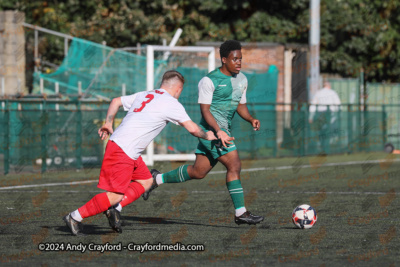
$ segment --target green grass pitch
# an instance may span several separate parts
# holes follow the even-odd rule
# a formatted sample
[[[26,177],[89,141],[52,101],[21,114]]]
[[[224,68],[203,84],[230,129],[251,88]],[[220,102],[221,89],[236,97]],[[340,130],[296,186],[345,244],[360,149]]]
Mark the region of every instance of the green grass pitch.
[[[35,187],[0,189],[0,234],[0,265],[62,266],[75,264],[93,266],[105,265],[112,266],[121,266],[141,264],[152,266],[294,266],[307,264],[313,266],[396,266],[400,253],[399,237],[400,223],[399,217],[400,163],[399,158],[393,155],[377,153],[341,156],[327,156],[243,161],[241,178],[248,210],[256,214],[265,216],[265,221],[255,226],[242,225],[237,227],[233,220],[233,206],[226,188],[223,167],[219,164],[205,179],[178,184],[165,184],[155,190],[148,201],[140,199],[123,209],[122,216],[125,223],[122,234],[112,233],[104,214],[83,220],[86,236],[78,237],[72,236],[62,220],[62,216],[86,203],[91,197],[100,192],[94,181],[84,184],[48,186],[44,184],[78,181],[97,180],[99,169],[79,171],[49,172],[43,175],[25,173],[0,177],[0,187],[28,185],[38,185]],[[165,251],[161,252],[109,251],[103,253],[94,251],[59,251],[47,252],[38,250],[39,243],[69,243],[74,245],[103,244],[108,243],[113,244],[164,244],[200,244],[205,246],[205,251]],[[299,204],[309,204],[317,210],[318,220],[313,228],[306,230],[296,229],[291,221],[291,211]],[[180,163],[157,163],[156,167],[163,172],[177,167]]]

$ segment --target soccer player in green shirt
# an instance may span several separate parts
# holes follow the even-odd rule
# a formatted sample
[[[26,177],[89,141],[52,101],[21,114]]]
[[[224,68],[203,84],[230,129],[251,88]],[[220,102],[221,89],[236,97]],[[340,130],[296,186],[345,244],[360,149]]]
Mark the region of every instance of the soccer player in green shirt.
[[[220,55],[222,63],[221,67],[214,70],[201,79],[199,83],[199,100],[202,116],[200,125],[205,131],[212,130],[218,138],[218,140],[210,141],[199,139],[199,143],[196,151],[196,159],[194,165],[184,165],[172,171],[162,174],[156,170],[152,170],[153,179],[153,184],[150,190],[143,194],[143,198],[147,200],[151,191],[163,183],[173,183],[184,182],[195,179],[203,179],[216,164],[219,160],[227,169],[226,180],[226,184],[232,199],[235,209],[235,222],[238,224],[256,224],[263,221],[264,217],[251,214],[245,207],[243,190],[240,179],[241,164],[231,132],[231,122],[236,111],[241,117],[252,125],[254,130],[258,131],[260,127],[260,121],[252,117],[249,112],[246,103],[246,93],[248,82],[244,74],[240,73],[242,60],[241,46],[240,42],[234,40],[230,40],[223,43],[220,47]]]

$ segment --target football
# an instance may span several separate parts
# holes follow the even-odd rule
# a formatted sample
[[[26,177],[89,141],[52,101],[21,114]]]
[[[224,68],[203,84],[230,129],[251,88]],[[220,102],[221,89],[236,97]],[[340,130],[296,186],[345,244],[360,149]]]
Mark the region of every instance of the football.
[[[317,214],[315,210],[310,206],[306,204],[305,204],[298,206],[293,210],[292,215],[292,221],[297,228],[306,229],[308,229],[314,226],[317,220]]]

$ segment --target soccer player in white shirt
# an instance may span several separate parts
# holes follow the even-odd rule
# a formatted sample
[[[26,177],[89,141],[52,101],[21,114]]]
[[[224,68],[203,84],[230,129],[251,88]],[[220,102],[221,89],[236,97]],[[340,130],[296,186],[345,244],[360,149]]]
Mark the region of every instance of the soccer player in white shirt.
[[[136,200],[147,190],[151,187],[153,181],[152,176],[141,157],[141,153],[147,146],[164,128],[168,122],[183,126],[186,130],[194,136],[208,140],[217,140],[212,131],[205,131],[192,121],[178,100],[183,88],[184,80],[183,76],[177,71],[168,71],[163,75],[161,88],[156,90],[140,92],[129,96],[124,96],[113,99],[108,110],[105,124],[98,131],[100,137],[104,140],[111,134],[110,140],[108,141],[100,173],[98,187],[106,191],[95,196],[83,206],[67,215],[63,218],[73,235],[83,235],[81,221],[85,218],[104,212],[109,219],[110,226],[117,232],[122,232],[119,213],[122,207]],[[115,116],[121,106],[128,111],[120,126],[113,132],[112,124]],[[108,209],[117,204],[117,209]]]

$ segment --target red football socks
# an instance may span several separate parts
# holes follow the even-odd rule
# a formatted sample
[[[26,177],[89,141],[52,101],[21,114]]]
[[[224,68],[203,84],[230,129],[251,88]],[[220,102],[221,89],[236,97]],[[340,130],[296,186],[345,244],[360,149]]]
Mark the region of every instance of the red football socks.
[[[123,207],[131,203],[139,198],[145,191],[144,187],[139,183],[135,182],[131,182],[124,196],[122,201],[120,203],[121,206]]]
[[[82,218],[90,217],[105,211],[111,206],[108,198],[107,193],[102,193],[95,195],[93,198],[80,208],[78,210]]]
[[[108,198],[107,193],[101,193],[96,195],[89,201],[84,205],[78,209],[79,213],[83,219],[98,214],[107,210],[111,206]],[[129,186],[123,198],[123,199],[120,203],[122,207],[126,206],[139,198],[145,191],[144,187],[140,183],[132,182]]]

